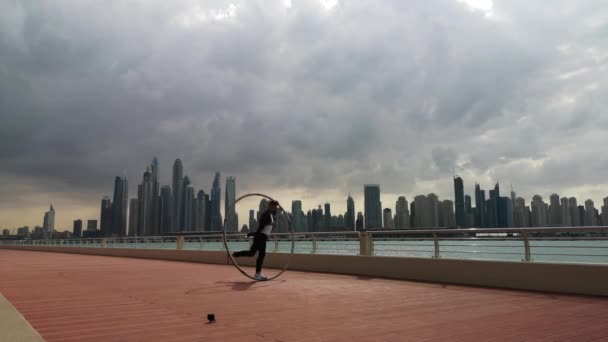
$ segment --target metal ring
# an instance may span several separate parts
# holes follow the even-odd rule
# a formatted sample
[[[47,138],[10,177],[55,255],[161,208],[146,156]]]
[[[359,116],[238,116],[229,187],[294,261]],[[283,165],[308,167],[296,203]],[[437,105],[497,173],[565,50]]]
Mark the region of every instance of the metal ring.
[[[228,247],[228,243],[226,229],[226,224],[228,217],[228,213],[225,213],[224,223],[222,227],[222,233],[224,245],[228,256],[232,262],[235,267],[245,276],[255,281],[260,281],[244,271],[241,267],[236,261]],[[289,264],[294,253],[295,245],[295,236],[291,221],[288,215],[286,215],[291,236],[291,243],[292,241],[291,250],[287,263],[284,264],[282,270],[274,276],[267,279],[267,281],[275,279],[284,273],[288,267]],[[269,196],[259,193],[249,193],[241,196],[235,200],[229,208],[229,213],[235,210],[236,203],[243,199],[248,197],[257,196],[265,198],[271,201],[276,201]],[[283,207],[279,203],[278,207],[284,212],[286,212]]]

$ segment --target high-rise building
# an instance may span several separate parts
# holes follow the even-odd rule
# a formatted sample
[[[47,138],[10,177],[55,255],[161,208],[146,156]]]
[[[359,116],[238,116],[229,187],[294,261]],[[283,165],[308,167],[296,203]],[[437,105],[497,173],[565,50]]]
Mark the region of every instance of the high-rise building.
[[[173,200],[172,198],[171,187],[165,184],[160,190],[160,194],[162,205],[162,214],[161,225],[160,229],[162,233],[168,233],[172,231]]]
[[[114,192],[113,196],[111,220],[111,233],[107,236],[126,236],[127,228],[128,193],[128,182],[126,178],[121,178],[117,176],[115,180]]]
[[[306,216],[306,231],[311,232],[313,231],[313,215],[311,210],[308,210]]]
[[[562,198],[561,199],[560,207],[561,225],[564,226],[571,226],[573,225],[572,218],[572,210],[570,206],[570,202],[568,198],[564,197]]]
[[[356,224],[355,222],[356,229],[357,231],[361,231],[364,230],[364,219],[363,214],[362,212],[358,212],[357,215]]]
[[[494,228],[498,227],[498,216],[499,218],[498,209],[498,199],[500,196],[499,184],[497,182],[494,189],[489,191],[489,198],[486,202],[486,222],[489,228]]]
[[[172,197],[173,201],[172,212],[172,231],[176,232],[180,230],[182,225],[181,220],[182,216],[181,214],[183,210],[182,204],[183,198],[183,167],[181,159],[176,159],[173,166],[172,187]]]
[[[375,184],[368,184],[364,186],[364,193],[365,229],[382,228],[382,210],[380,198],[380,186]]]
[[[195,230],[200,232],[205,231],[206,227],[205,228],[206,219],[207,199],[206,195],[203,190],[200,190],[197,195],[196,204],[196,220]]]
[[[211,193],[211,210],[210,214],[211,222],[211,231],[220,231],[222,226],[220,207],[221,200],[220,179],[220,173],[216,172],[213,183]]]
[[[405,229],[410,227],[409,209],[407,200],[404,196],[400,196],[396,202],[395,219],[395,229]]]
[[[472,207],[472,199],[470,195],[465,195],[465,226],[468,227],[472,227],[474,224],[474,215]]]
[[[392,212],[390,208],[385,208],[383,211],[383,216],[384,228],[387,229],[393,229],[395,228],[393,219]]]
[[[251,209],[249,212],[249,232],[252,232],[257,231],[257,224],[255,216],[255,210]]]
[[[439,218],[438,227],[455,227],[455,222],[454,203],[450,200],[445,200],[440,202],[438,201]]]
[[[547,206],[543,201],[541,195],[534,195],[531,203],[532,217],[532,226],[537,227],[542,227],[547,226]]]
[[[82,236],[82,220],[78,219],[76,220],[74,220],[73,229],[73,236],[79,238],[83,237]]]
[[[512,207],[515,208],[516,203],[515,203],[516,201],[516,197],[517,199],[515,191],[513,190],[513,186],[511,183],[511,191],[510,196],[511,194]]]
[[[226,230],[230,232],[236,232],[238,229],[238,217],[234,203],[236,199],[236,192],[235,177],[227,177],[226,181],[225,196],[225,212]]]
[[[580,204],[577,208],[578,212],[578,226],[584,226],[585,224],[585,218],[586,214],[585,211],[585,207],[581,205]]]
[[[558,194],[553,194],[550,196],[549,217],[549,225],[553,226],[557,226],[561,225],[561,213],[562,215],[561,211],[560,198]]]
[[[419,195],[414,198],[414,209],[415,207],[414,216],[414,226],[418,228],[433,228],[438,227],[440,223],[440,219],[439,204],[438,197],[433,193],[426,196],[424,195]],[[453,214],[453,208],[452,211]]]
[[[292,227],[295,232],[300,232],[304,231],[302,209],[302,202],[299,200],[293,200],[292,203],[292,212],[293,216]]]
[[[327,231],[332,225],[332,217],[329,203],[325,203],[324,207],[325,209],[325,213],[323,226]]]
[[[486,201],[485,194],[485,190],[481,189],[479,184],[475,183],[475,200],[476,204],[475,213],[475,227],[483,228],[487,226],[486,221],[486,212],[485,205]]]
[[[43,230],[46,235],[46,237],[50,237],[54,230],[55,215],[55,211],[52,205],[53,204],[50,204],[50,208],[48,212],[45,212],[43,223]]]
[[[151,164],[152,184],[152,194],[153,198],[154,198],[160,195],[159,190],[160,192],[160,185],[158,180],[159,176],[159,164],[158,160],[155,156]]]
[[[568,199],[569,207],[571,211],[571,214],[572,226],[580,226],[580,219],[578,207],[577,203],[577,199],[573,197],[572,197]]]
[[[152,175],[148,167],[143,175],[143,181],[138,187],[138,227],[137,236],[144,236],[151,235],[152,227],[152,216],[153,204],[152,189],[153,191]]]
[[[350,192],[349,195],[347,199],[347,210],[345,218],[345,224],[346,228],[350,230],[354,230],[356,229],[355,208],[355,204],[353,198],[352,199]]]
[[[152,203],[152,210],[151,233],[149,233],[153,236],[160,236],[161,232],[163,220],[164,209],[163,208],[164,204],[161,196],[154,196]]]
[[[529,207],[526,206],[524,198],[518,197],[515,202],[515,208],[513,209],[514,213],[514,227],[530,227],[530,218]]]
[[[185,175],[182,182],[183,189],[182,190],[182,208],[180,222],[181,222],[180,231],[189,231],[190,229],[191,220],[190,218],[192,201],[189,200],[189,195],[185,192],[187,192],[187,188],[191,185],[191,181],[187,175]]]
[[[588,199],[585,203],[585,214],[584,225],[587,226],[597,226],[597,221],[596,210],[594,206],[594,202],[590,199]]]
[[[608,226],[608,197],[604,197],[606,198],[603,198],[603,205],[601,208],[602,225],[604,226]]]
[[[192,209],[195,207],[194,198],[194,193],[195,189],[189,182],[185,189],[184,194],[184,199],[183,203],[184,211],[183,220],[183,224],[182,231],[193,231],[193,224],[192,219],[194,214]],[[183,182],[186,184],[186,181]]]
[[[497,214],[498,212],[497,221],[497,228],[510,228],[514,226],[514,216],[512,203],[512,199],[508,197],[498,197],[497,202]]]
[[[130,200],[129,211],[129,228],[128,235],[131,236],[137,236],[139,227],[138,224],[139,207],[139,202],[137,198],[133,198]]]
[[[112,203],[109,197],[104,196],[101,201],[100,220],[100,228],[102,236],[112,236],[112,228],[113,210]],[[122,182],[118,176],[118,181],[119,179],[121,184]],[[122,187],[122,184],[118,185]]]
[[[439,214],[438,219],[438,227],[453,227],[455,222],[454,202],[449,200],[439,201],[438,199],[438,210]]]
[[[464,192],[463,181],[461,177],[454,177],[454,182],[455,204],[455,221],[457,227],[462,227],[466,226],[465,206],[464,197]]]
[[[97,220],[88,220],[87,223],[87,230],[97,230]]]

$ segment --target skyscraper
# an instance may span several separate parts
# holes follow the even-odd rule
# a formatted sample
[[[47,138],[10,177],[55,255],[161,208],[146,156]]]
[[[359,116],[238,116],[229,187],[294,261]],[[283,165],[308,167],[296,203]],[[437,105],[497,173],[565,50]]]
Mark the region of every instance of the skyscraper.
[[[183,167],[181,159],[176,159],[173,166],[172,189],[173,204],[172,213],[172,231],[175,232],[179,231],[181,227],[181,214],[183,210],[182,206],[183,196]]]
[[[475,214],[475,226],[481,228],[486,227],[486,213],[485,204],[486,200],[485,197],[485,191],[481,189],[479,184],[475,183],[475,199],[476,203]]]
[[[160,187],[158,179],[159,175],[159,164],[158,160],[155,156],[151,164],[152,184],[152,194],[153,198],[154,198],[160,195],[159,193]]]
[[[323,225],[326,230],[330,230],[329,229],[332,225],[332,217],[331,213],[330,204],[329,203],[325,203],[324,208],[325,208],[324,223]]]
[[[230,232],[236,232],[238,229],[238,217],[235,206],[233,205],[236,199],[236,192],[235,177],[227,177],[226,181],[225,196],[225,212],[226,230]]]
[[[409,228],[410,224],[409,211],[408,202],[404,196],[400,196],[396,202],[395,221],[395,229],[404,229]]]
[[[395,228],[393,219],[392,214],[392,212],[390,208],[385,208],[383,211],[383,217],[384,227],[382,228],[389,229],[393,229]]]
[[[563,226],[572,226],[572,209],[571,209],[569,200],[565,197],[564,196],[561,200],[560,208],[561,224]]]
[[[133,198],[130,200],[129,211],[129,228],[128,235],[131,236],[137,236],[139,227],[138,224],[139,207],[139,202],[137,198]],[[138,186],[141,187],[141,185]]]
[[[456,226],[461,227],[466,226],[465,211],[464,192],[463,181],[461,177],[455,177],[454,180],[455,204],[455,220]]]
[[[292,203],[292,209],[293,218],[292,227],[295,232],[300,232],[304,231],[302,209],[302,202],[299,200],[293,200]]]
[[[365,229],[382,228],[382,211],[380,197],[380,186],[375,184],[368,184],[364,186],[364,193]]]
[[[185,231],[193,231],[193,224],[192,220],[193,216],[193,208],[195,207],[194,200],[194,187],[188,183],[185,189],[184,194],[184,200],[183,204],[184,210],[182,230]],[[184,185],[186,182],[184,180]]]
[[[554,226],[562,225],[561,224],[561,213],[560,198],[558,194],[553,194],[550,196],[549,217],[549,225]]]
[[[150,235],[152,230],[152,210],[153,204],[152,189],[153,191],[152,175],[148,167],[143,175],[143,181],[138,187],[138,225],[137,236],[143,236]]]
[[[213,183],[211,193],[211,199],[210,197],[211,205],[211,210],[210,214],[211,222],[211,231],[220,231],[222,226],[221,216],[220,209],[221,198],[220,181],[220,173],[216,172]]]
[[[163,233],[167,233],[172,231],[172,225],[171,227],[173,211],[172,205],[173,207],[173,201],[171,191],[171,186],[166,185],[161,188],[160,193],[161,200],[162,204],[162,209],[161,232]]]
[[[207,204],[206,195],[203,190],[200,190],[197,195],[196,204],[196,221],[195,230],[200,232],[205,231],[206,215]]]
[[[597,226],[597,217],[595,211],[594,202],[590,199],[588,199],[585,203],[585,214],[584,225],[587,226]]]
[[[113,211],[112,203],[109,197],[105,196],[101,200],[100,223],[100,228],[102,236],[106,236],[107,237],[112,235],[112,219],[114,214]],[[120,180],[120,178],[117,179]]]
[[[113,198],[111,220],[111,231],[108,236],[126,236],[127,228],[128,193],[128,182],[126,177],[121,179],[118,175],[115,179],[115,184]]]
[[[573,197],[572,197],[568,199],[569,206],[571,211],[571,214],[572,226],[580,226],[580,220],[579,211],[577,203],[577,199]]]
[[[357,231],[362,231],[364,228],[364,219],[363,214],[362,212],[358,212],[357,215],[357,217],[355,225]]]
[[[439,218],[438,227],[453,227],[455,224],[454,203],[450,200],[445,200],[438,203],[439,213]]]
[[[78,219],[74,221],[73,228],[73,236],[79,238],[83,237],[82,236],[82,220]]]
[[[601,208],[602,225],[604,226],[608,226],[608,197],[605,197],[603,200],[603,205]]]
[[[515,208],[513,209],[514,213],[514,227],[531,227],[529,216],[530,218],[529,209],[525,203],[525,198],[517,197],[515,203]]]
[[[350,230],[355,230],[356,228],[355,215],[355,206],[354,201],[349,192],[349,195],[347,199],[347,210],[345,218],[345,226]]]
[[[152,214],[151,223],[151,230],[150,234],[153,236],[157,236],[161,234],[161,230],[164,212],[163,208],[164,204],[161,196],[153,196],[151,216]]]
[[[52,233],[54,230],[55,215],[55,211],[52,205],[53,204],[50,204],[50,208],[48,212],[45,212],[43,223],[43,230],[46,235],[44,235],[48,238],[50,238]]]
[[[531,203],[532,217],[532,226],[537,227],[542,227],[547,226],[547,212],[546,205],[543,201],[541,195],[534,195]]]
[[[255,210],[251,209],[249,212],[249,224],[248,229],[249,227],[249,232],[253,232],[257,231],[257,225],[255,215]]]
[[[465,219],[466,227],[472,227],[474,224],[474,216],[472,206],[472,199],[470,195],[465,195]]]
[[[499,184],[497,182],[494,189],[489,191],[489,198],[486,203],[486,222],[489,228],[494,228],[498,227],[498,219],[499,215],[498,210],[498,199],[500,196]]]
[[[182,208],[180,222],[181,222],[180,231],[190,231],[191,218],[186,216],[191,215],[191,208],[192,202],[189,198],[189,195],[185,192],[187,192],[187,188],[191,185],[191,181],[187,175],[185,175],[182,182],[183,189],[182,190]],[[190,205],[190,207],[187,206]]]
[[[514,216],[513,212],[512,199],[508,197],[498,197],[497,202],[497,214],[498,212],[497,221],[497,227],[502,228],[510,228],[514,226]]]

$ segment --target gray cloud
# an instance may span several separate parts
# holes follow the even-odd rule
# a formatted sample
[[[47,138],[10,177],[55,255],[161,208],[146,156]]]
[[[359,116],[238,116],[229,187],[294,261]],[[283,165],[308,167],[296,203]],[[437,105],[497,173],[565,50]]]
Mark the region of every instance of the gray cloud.
[[[453,168],[464,176],[467,188],[475,182],[510,181],[527,192],[575,190],[583,196],[597,195],[582,189],[590,183],[605,184],[601,177],[608,161],[601,153],[586,153],[606,144],[605,84],[608,59],[603,1],[535,3],[527,1],[494,1],[490,18],[456,0],[363,2],[342,0],[328,12],[318,1],[294,1],[289,9],[280,1],[183,1],[178,3],[108,2],[78,1],[3,2],[0,10],[0,176],[12,180],[0,202],[31,203],[30,194],[37,192],[97,205],[100,196],[111,193],[113,176],[126,173],[131,182],[131,194],[152,156],[160,157],[162,181],[168,185],[173,159],[183,158],[187,173],[197,187],[209,190],[214,171],[237,176],[242,187],[300,191],[320,203],[337,193],[360,191],[363,183],[381,183],[387,196],[431,190],[446,198],[454,191],[446,182]]]

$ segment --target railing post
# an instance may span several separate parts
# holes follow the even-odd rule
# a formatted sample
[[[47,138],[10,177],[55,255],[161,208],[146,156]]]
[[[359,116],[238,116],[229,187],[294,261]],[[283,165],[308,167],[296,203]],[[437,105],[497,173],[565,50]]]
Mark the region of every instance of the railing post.
[[[434,247],[434,258],[440,258],[440,252],[439,241],[436,233],[433,233]]]
[[[203,237],[201,236],[199,236],[199,244],[200,242],[199,249],[202,250],[203,250]]]
[[[272,252],[277,253],[279,249],[279,242],[278,238],[275,238],[275,242],[274,251]]]
[[[101,248],[106,248],[107,244],[107,242],[106,238],[102,238],[101,241]]]
[[[373,242],[371,233],[365,232],[360,232],[359,234],[360,248],[360,255],[369,256],[373,255]]]
[[[317,244],[316,237],[314,234],[311,238],[312,244],[312,254],[316,254],[317,250]]]
[[[528,233],[526,232],[521,233],[524,243],[525,257],[522,261],[528,262],[532,261]]]
[[[182,235],[178,235],[180,236],[177,236],[176,248],[179,250],[182,250],[184,245],[184,236]]]

